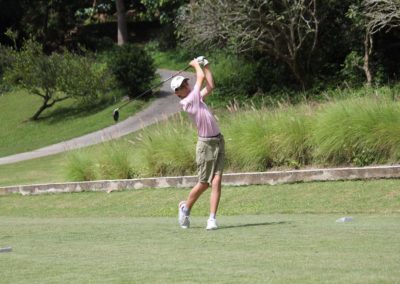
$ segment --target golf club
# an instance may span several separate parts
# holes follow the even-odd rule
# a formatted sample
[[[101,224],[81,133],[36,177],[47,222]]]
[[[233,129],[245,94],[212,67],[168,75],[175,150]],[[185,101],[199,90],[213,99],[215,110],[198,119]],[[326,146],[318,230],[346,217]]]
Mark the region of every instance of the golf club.
[[[185,68],[179,71],[161,82],[147,90],[137,96],[133,99],[132,99],[131,99],[123,104],[119,107],[113,110],[113,118],[115,122],[118,122],[119,118],[119,110],[121,109],[131,102],[147,94],[153,90],[154,89],[162,85],[166,82],[177,76],[185,71],[190,68],[190,65]]]

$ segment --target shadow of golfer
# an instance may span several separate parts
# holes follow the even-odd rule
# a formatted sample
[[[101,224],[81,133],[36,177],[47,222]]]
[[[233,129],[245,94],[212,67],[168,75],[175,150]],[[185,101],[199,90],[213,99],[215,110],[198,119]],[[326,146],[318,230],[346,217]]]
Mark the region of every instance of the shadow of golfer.
[[[262,226],[279,225],[286,224],[290,224],[290,222],[282,221],[278,222],[268,222],[258,223],[242,224],[238,225],[224,226],[219,227],[218,230],[226,229],[239,228],[249,227]]]

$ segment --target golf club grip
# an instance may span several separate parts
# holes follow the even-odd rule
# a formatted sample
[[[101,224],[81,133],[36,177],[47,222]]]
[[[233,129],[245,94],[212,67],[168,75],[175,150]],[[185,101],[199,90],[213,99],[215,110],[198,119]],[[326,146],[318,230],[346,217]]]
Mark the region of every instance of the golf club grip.
[[[120,109],[122,108],[134,100],[139,98],[143,96],[151,91],[156,88],[162,85],[166,82],[182,73],[191,67],[189,64],[188,66],[183,69],[172,75],[166,79],[162,81],[156,85],[145,91],[134,98],[130,99],[130,100],[119,107],[118,109]]]

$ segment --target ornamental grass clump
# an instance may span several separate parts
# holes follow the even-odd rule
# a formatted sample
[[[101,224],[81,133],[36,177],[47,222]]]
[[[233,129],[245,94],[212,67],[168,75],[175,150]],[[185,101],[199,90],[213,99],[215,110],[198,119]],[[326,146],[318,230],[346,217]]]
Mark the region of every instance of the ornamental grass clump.
[[[223,132],[225,136],[226,144],[226,149],[227,167],[234,171],[240,170],[243,171],[262,171],[271,166],[273,158],[271,141],[272,143],[271,132],[269,126],[269,119],[270,115],[268,112],[248,111],[238,111],[225,119],[222,125]]]
[[[97,178],[95,162],[90,155],[86,150],[79,150],[73,152],[68,155],[68,160],[66,168],[67,176],[69,180],[76,181],[87,181],[94,180]]]
[[[297,168],[310,163],[312,159],[312,146],[310,141],[311,133],[312,114],[307,106],[304,106],[299,108],[289,107],[277,109],[269,122],[272,134],[271,141],[273,145],[272,149],[274,166],[288,166]]]
[[[352,99],[340,102],[332,103],[327,105],[319,111],[314,122],[313,135],[313,141],[316,148],[314,154],[316,159],[325,163],[334,165],[349,164],[360,166],[397,160],[400,156],[400,104],[383,98],[363,98],[359,99]]]
[[[125,144],[112,142],[107,144],[103,146],[103,156],[99,160],[99,175],[101,179],[128,179],[133,178],[137,175],[133,169],[130,159],[129,155],[132,151],[132,148]]]
[[[180,115],[166,122],[162,122],[155,126],[143,131],[136,140],[138,153],[145,164],[146,175],[153,176],[184,175],[193,174],[196,172],[195,153],[197,134],[190,122],[185,120]]]

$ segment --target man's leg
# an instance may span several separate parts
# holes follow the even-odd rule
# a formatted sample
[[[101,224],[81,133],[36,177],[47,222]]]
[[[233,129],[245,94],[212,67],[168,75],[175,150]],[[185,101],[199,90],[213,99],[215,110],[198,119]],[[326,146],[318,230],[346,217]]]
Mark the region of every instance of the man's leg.
[[[190,210],[193,206],[194,204],[201,195],[209,186],[209,184],[208,183],[198,182],[192,189],[190,193],[186,202],[186,208]]]
[[[181,201],[179,204],[179,209],[178,213],[179,217],[178,216],[179,223],[182,228],[189,228],[190,226],[190,211],[194,204],[201,195],[208,187],[208,183],[206,183],[198,182],[192,189],[190,193],[189,194],[187,201]]]
[[[221,195],[221,186],[222,176],[220,175],[215,175],[212,181],[212,190],[210,198],[210,215],[214,214],[214,219],[215,217],[217,212],[220,199]]]
[[[219,203],[221,194],[221,179],[222,179],[221,175],[215,175],[212,181],[212,190],[210,198],[210,215],[208,221],[207,219],[207,224],[206,229],[209,230],[214,230],[218,228],[217,222],[216,219],[216,215],[218,208]]]

